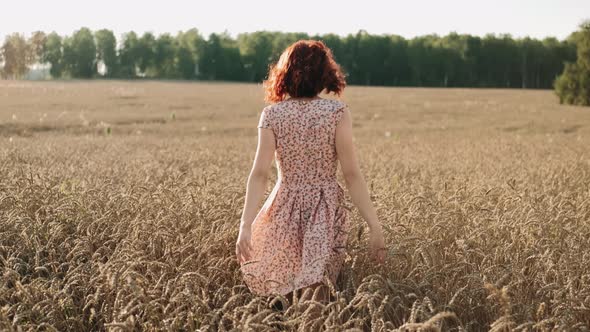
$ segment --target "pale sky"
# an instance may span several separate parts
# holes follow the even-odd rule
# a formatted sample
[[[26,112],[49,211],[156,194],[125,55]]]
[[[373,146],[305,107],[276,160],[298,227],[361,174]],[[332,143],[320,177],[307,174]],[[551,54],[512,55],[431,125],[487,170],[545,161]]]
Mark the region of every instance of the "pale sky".
[[[118,38],[123,33],[133,30],[139,33],[151,31],[157,34],[167,32],[174,33],[196,27],[206,38],[210,33],[227,31],[234,37],[241,32],[253,32],[258,30],[317,33],[334,33],[342,36],[363,29],[372,34],[397,34],[406,38],[433,33],[444,35],[452,31],[482,36],[488,33],[510,33],[514,37],[528,36],[541,39],[550,36],[563,39],[576,29],[583,19],[590,18],[590,0],[409,0],[405,1],[347,0],[334,1],[320,0],[271,1],[267,0],[209,1],[168,0],[164,1],[142,0],[107,0],[95,1],[73,0],[24,0],[4,2],[0,8],[0,39],[11,32],[21,32],[27,35],[36,30],[48,32],[55,31],[62,35],[67,35],[84,26],[94,30],[105,28],[113,30]]]

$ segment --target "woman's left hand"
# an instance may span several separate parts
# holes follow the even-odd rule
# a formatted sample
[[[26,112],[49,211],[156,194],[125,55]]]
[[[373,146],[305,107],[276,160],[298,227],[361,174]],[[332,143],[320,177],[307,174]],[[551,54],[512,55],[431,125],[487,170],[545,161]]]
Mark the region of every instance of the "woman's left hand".
[[[375,230],[371,230],[369,236],[369,249],[371,258],[378,264],[382,264],[385,263],[385,258],[387,253],[387,249],[385,245],[385,242],[381,227]]]
[[[239,263],[243,263],[251,259],[252,246],[251,243],[251,231],[250,227],[240,227],[237,243],[236,241],[236,256]]]

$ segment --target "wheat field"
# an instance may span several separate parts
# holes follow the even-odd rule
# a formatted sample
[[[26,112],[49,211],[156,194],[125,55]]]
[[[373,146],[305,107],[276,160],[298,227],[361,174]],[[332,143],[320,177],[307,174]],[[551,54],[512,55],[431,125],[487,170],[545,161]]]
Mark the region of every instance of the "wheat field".
[[[102,81],[0,82],[0,331],[433,331],[590,331],[590,109],[560,105],[551,90],[436,89],[347,87],[342,98],[350,107],[358,159],[383,226],[389,253],[385,266],[374,266],[367,258],[367,228],[347,194],[352,226],[347,260],[333,293],[337,300],[325,306],[315,300],[289,302],[283,297],[260,297],[250,294],[242,280],[234,251],[247,180],[256,147],[257,123],[263,104],[261,84]],[[285,304],[284,312],[271,309],[275,300]],[[274,184],[276,169],[273,164],[267,194]]]

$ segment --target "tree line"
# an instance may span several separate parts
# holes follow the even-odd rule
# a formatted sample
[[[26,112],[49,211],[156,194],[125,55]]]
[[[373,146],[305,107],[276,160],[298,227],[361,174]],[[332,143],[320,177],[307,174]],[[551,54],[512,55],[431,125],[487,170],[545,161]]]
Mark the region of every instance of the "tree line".
[[[507,34],[489,34],[483,37],[453,33],[443,36],[433,34],[407,39],[397,35],[372,35],[363,30],[344,36],[334,34],[312,35],[307,34],[263,31],[239,34],[235,39],[225,33],[212,33],[205,39],[196,28],[175,34],[165,33],[158,35],[148,32],[139,35],[132,31],[124,34],[118,40],[112,31],[105,29],[94,31],[82,27],[69,36],[61,36],[56,33],[35,32],[29,38],[17,33],[7,36],[0,50],[1,75],[5,78],[22,78],[33,63],[49,64],[51,78],[138,78],[235,81],[260,82],[266,77],[269,63],[274,62],[288,45],[300,39],[319,39],[332,49],[337,62],[343,67],[350,85],[457,87],[550,88],[564,68],[564,63],[576,60],[576,44],[573,36],[561,41],[552,37],[540,40],[527,37],[516,39]]]

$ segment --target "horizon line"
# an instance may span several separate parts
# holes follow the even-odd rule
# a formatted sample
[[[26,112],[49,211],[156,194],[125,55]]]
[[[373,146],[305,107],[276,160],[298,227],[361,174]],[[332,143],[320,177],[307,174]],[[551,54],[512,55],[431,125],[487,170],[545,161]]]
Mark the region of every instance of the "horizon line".
[[[481,34],[476,34],[451,30],[445,33],[431,32],[410,37],[392,32],[386,32],[374,33],[362,28],[354,32],[341,33],[333,32],[316,32],[296,31],[274,30],[270,29],[266,30],[259,29],[255,30],[237,32],[232,32],[227,29],[220,31],[215,31],[205,32],[197,27],[186,28],[173,31],[137,30],[130,30],[122,32],[107,27],[95,28],[88,26],[81,26],[68,33],[59,32],[54,29],[45,30],[41,29],[35,29],[27,32],[17,31],[1,34],[0,37],[2,41],[7,37],[16,33],[22,35],[29,37],[35,33],[40,31],[49,34],[54,32],[63,37],[70,36],[81,29],[86,28],[93,32],[105,29],[113,32],[116,37],[121,37],[128,33],[133,32],[139,35],[150,33],[157,37],[166,34],[173,36],[191,30],[195,30],[207,40],[212,34],[219,35],[226,35],[233,39],[237,39],[241,35],[253,34],[263,32],[272,33],[295,34],[307,34],[309,37],[333,35],[343,38],[363,32],[371,36],[401,37],[407,40],[428,36],[443,37],[455,34],[461,36],[468,36],[484,38],[489,36],[498,37],[509,37],[516,40],[529,38],[537,40],[554,39],[561,41],[565,41],[574,33],[579,30],[573,31],[563,38],[553,35],[546,35],[542,37],[531,36],[530,34],[520,35],[509,32],[489,32]]]

